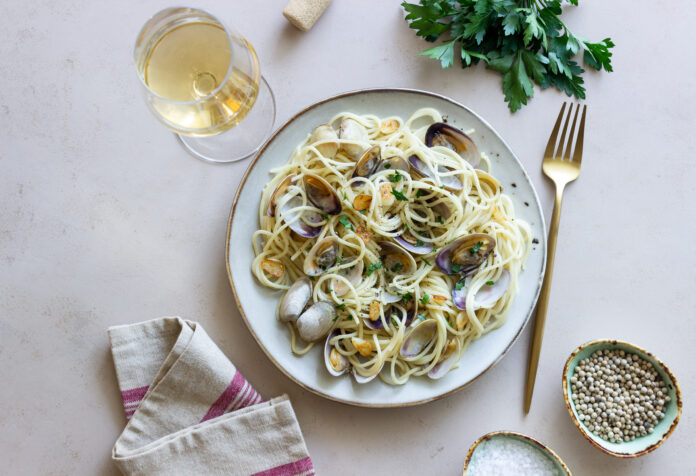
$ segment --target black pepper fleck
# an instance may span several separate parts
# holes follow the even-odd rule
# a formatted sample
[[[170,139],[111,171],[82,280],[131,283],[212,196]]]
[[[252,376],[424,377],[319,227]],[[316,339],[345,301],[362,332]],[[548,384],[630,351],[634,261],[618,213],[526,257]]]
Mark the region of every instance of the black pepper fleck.
[[[532,240],[533,245],[534,244],[538,244],[539,242],[539,240],[535,238]]]
[[[518,187],[517,186],[517,184],[515,183],[513,183],[510,185],[514,188]]]
[[[529,203],[525,201],[524,204],[524,205],[528,207],[529,205]]]

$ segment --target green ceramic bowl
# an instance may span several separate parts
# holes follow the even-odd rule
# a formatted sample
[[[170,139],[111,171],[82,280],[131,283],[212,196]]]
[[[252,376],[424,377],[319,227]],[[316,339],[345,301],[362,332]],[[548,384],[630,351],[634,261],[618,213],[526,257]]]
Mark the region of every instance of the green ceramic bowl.
[[[532,446],[544,454],[556,465],[559,476],[573,476],[567,466],[555,452],[540,442],[533,438],[519,433],[507,431],[497,431],[482,436],[472,444],[467,454],[463,471],[463,476],[477,476],[472,474],[468,473],[468,467],[479,445],[485,441],[496,438],[512,438],[523,442]]]
[[[629,458],[641,456],[654,450],[663,443],[674,430],[679,420],[682,409],[682,401],[681,392],[676,379],[667,366],[652,354],[641,348],[629,343],[615,340],[600,339],[583,344],[573,351],[566,362],[563,373],[562,381],[564,400],[573,422],[587,440],[594,446],[604,452],[613,456],[623,458]],[[614,443],[605,440],[590,432],[584,423],[580,422],[574,403],[570,397],[571,392],[570,381],[573,376],[578,362],[589,356],[598,350],[613,350],[618,349],[637,354],[641,358],[653,364],[655,369],[667,385],[669,395],[671,399],[667,404],[664,417],[655,428],[653,433],[640,437],[628,442]]]

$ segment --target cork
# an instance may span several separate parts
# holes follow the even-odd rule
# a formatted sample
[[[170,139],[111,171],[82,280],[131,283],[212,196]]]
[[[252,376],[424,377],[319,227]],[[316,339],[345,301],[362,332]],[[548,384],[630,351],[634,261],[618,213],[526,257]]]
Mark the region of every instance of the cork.
[[[283,14],[289,22],[302,31],[308,31],[322,14],[332,0],[290,0],[283,11]]]

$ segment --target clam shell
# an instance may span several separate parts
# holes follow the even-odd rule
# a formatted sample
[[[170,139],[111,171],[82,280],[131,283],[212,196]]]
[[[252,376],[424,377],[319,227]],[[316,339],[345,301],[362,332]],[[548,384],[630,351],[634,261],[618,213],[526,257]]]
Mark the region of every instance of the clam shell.
[[[339,368],[335,369],[331,361],[331,352],[335,347],[329,343],[333,338],[340,334],[338,330],[332,330],[326,338],[324,349],[324,359],[325,365],[330,374],[334,376],[339,376],[346,373],[350,368],[349,360],[341,354],[337,352],[334,354],[334,358]]]
[[[367,377],[365,377],[361,375],[357,372],[355,368],[354,368],[352,373],[356,383],[363,384],[367,383],[371,381],[380,373],[382,369],[384,364],[382,364],[382,366],[378,372],[371,376]]]
[[[408,241],[404,237],[407,232],[404,232],[402,235],[395,237],[395,241],[405,249],[410,252],[414,254],[420,255],[424,255],[429,253],[433,251],[433,245],[429,243],[424,243],[421,245],[414,244]]]
[[[295,322],[302,312],[312,296],[312,283],[307,277],[303,277],[294,282],[290,288],[286,292],[280,301],[278,316],[281,321],[286,322]]]
[[[380,242],[378,244],[381,248],[380,253],[381,259],[382,257],[383,268],[390,272],[393,272],[399,274],[411,274],[415,272],[417,268],[416,262],[409,252],[402,247],[394,243],[388,242]]]
[[[356,261],[352,268],[342,268],[336,272],[338,274],[345,277],[354,287],[360,282],[364,267],[363,261],[353,258],[350,262]],[[349,288],[346,283],[341,280],[334,278],[332,281],[332,287],[336,295],[340,297],[344,295],[348,292]]]
[[[333,319],[336,314],[335,308],[333,303],[328,301],[319,301],[311,306],[299,316],[296,322],[297,327],[300,337],[306,342],[313,342],[327,335],[333,324]]]
[[[357,158],[361,154],[365,147],[360,143],[366,143],[368,139],[367,131],[363,126],[353,119],[349,118],[344,118],[341,122],[338,135],[341,140],[356,142],[359,144],[351,144],[345,143],[341,144],[341,149],[347,154],[353,158]]]
[[[437,174],[432,171],[422,159],[415,154],[414,154],[409,157],[409,164],[416,175],[434,180],[436,179],[436,175],[442,185],[449,191],[459,191],[463,189],[463,182],[455,175],[443,175],[453,171],[439,165]]]
[[[381,160],[381,146],[375,145],[365,151],[357,162],[352,177],[369,177],[375,171]]]
[[[338,140],[338,136],[335,130],[328,124],[323,124],[316,127],[313,131],[309,139],[309,144],[314,144],[318,142],[324,142],[320,144],[314,146],[325,158],[333,158],[336,154],[339,147]]]
[[[461,349],[461,345],[459,340],[455,340],[456,344],[455,348],[449,355],[445,355],[427,374],[429,378],[433,379],[437,379],[441,378],[448,373],[451,368],[458,360]]]
[[[378,165],[374,172],[375,173],[385,170],[397,170],[407,172],[409,171],[409,165],[407,161],[402,157],[398,156],[393,156],[388,158],[381,161]]]
[[[303,175],[303,182],[307,199],[316,207],[325,213],[335,215],[341,212],[342,208],[340,198],[331,185],[324,179],[318,176],[310,174]]]
[[[267,215],[271,217],[275,216],[275,210],[278,199],[284,194],[287,189],[291,184],[296,175],[290,174],[281,181],[276,187],[271,195],[267,209]]]
[[[445,274],[453,274],[457,273],[466,276],[472,274],[486,259],[495,248],[496,242],[494,238],[486,234],[471,234],[459,238],[442,249],[438,254],[436,260],[437,265]],[[475,252],[478,243],[483,243]]]
[[[400,349],[400,355],[405,358],[415,357],[417,355],[424,349],[425,349],[435,336],[437,329],[437,322],[434,320],[425,320],[414,326],[413,327],[404,339]]]
[[[317,241],[307,255],[304,262],[303,269],[308,276],[317,276],[321,274],[328,268],[334,265],[337,259],[338,253],[338,242],[335,237],[329,236]]]
[[[476,293],[474,297],[473,310],[492,307],[503,295],[508,288],[511,280],[510,274],[507,269],[503,269],[502,273],[495,283],[491,285],[484,284]],[[468,290],[468,285],[464,284],[458,291],[455,287],[452,292],[452,300],[456,307],[462,310],[466,310],[466,298]]]
[[[283,219],[294,232],[306,238],[313,238],[319,235],[322,227],[313,227],[305,223],[302,219],[302,212],[290,212],[291,209],[302,206],[302,200],[299,196],[295,196],[286,202],[281,211],[283,215]]]
[[[462,131],[447,124],[443,123],[434,123],[427,129],[425,137],[425,144],[429,147],[442,146],[455,151],[465,160],[475,167],[479,164],[481,156],[480,152],[473,140]]]

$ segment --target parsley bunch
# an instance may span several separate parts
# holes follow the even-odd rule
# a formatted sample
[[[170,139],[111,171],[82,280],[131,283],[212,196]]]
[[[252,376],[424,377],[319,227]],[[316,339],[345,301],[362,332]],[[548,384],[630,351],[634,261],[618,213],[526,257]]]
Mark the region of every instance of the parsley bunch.
[[[509,109],[514,113],[533,96],[533,82],[545,89],[553,86],[570,96],[574,95],[580,99],[586,98],[581,74],[585,71],[574,58],[582,51],[584,63],[597,70],[612,71],[610,49],[615,45],[609,37],[595,44],[578,35],[574,35],[560,19],[562,0],[419,0],[420,4],[402,2],[410,28],[416,30],[418,35],[431,42],[441,38],[445,43],[426,50],[420,54],[440,61],[442,68],[453,66],[456,57],[460,58],[462,67],[466,68],[483,60],[489,68],[500,72],[503,76],[503,89]],[[577,5],[578,0],[567,0],[570,4]]]

